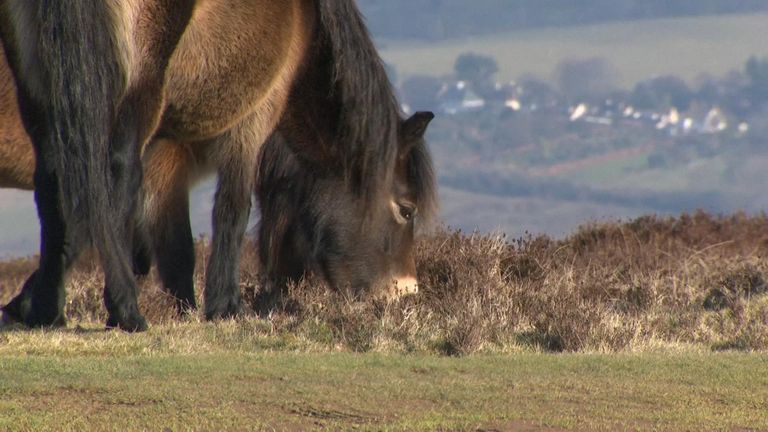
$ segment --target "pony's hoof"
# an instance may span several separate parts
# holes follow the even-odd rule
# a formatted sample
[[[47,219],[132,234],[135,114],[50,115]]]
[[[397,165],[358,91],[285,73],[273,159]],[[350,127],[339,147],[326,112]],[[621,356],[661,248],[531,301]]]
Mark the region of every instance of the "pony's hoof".
[[[253,307],[256,313],[259,317],[266,318],[274,311],[284,306],[285,300],[285,291],[279,287],[275,286],[270,289],[265,289],[259,292],[256,296],[253,303]]]
[[[1,309],[0,310],[0,328],[8,326],[14,324],[21,322],[17,319],[10,313],[4,308],[3,308]]]
[[[219,307],[208,309],[207,307],[205,314],[206,320],[210,321],[221,320],[236,318],[242,315],[243,311],[241,303],[238,301],[234,301]]]
[[[10,315],[3,310],[0,310],[0,329],[8,328],[9,327],[17,323],[17,321],[11,318]]]
[[[23,324],[25,321],[24,316],[22,312],[23,308],[24,298],[20,295],[9,303],[1,308],[0,309],[0,325],[5,326],[15,324]]]
[[[136,314],[136,315],[127,317],[123,319],[119,319],[113,316],[109,317],[106,324],[107,329],[114,329],[116,328],[128,332],[142,332],[147,330],[148,326],[145,319],[140,315]]]
[[[28,316],[24,317],[24,324],[32,328],[57,328],[66,327],[66,319],[62,313],[41,313],[33,309]]]

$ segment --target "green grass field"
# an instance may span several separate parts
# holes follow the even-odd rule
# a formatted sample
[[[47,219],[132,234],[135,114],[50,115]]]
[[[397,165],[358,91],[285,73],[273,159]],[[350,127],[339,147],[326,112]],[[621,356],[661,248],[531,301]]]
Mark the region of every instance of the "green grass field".
[[[381,41],[384,60],[394,65],[400,77],[416,73],[434,75],[451,73],[458,54],[471,51],[493,56],[499,64],[499,78],[504,81],[516,79],[525,74],[532,74],[544,78],[551,78],[556,65],[563,59],[605,58],[617,71],[617,85],[630,89],[638,81],[660,74],[674,74],[691,81],[702,73],[721,75],[732,69],[741,69],[750,55],[768,56],[768,48],[762,36],[768,26],[768,14],[753,14],[622,22],[576,27],[539,29],[457,40],[452,40],[434,44],[408,41]]]
[[[326,428],[333,430],[670,430],[767,430],[768,358],[759,354],[716,354],[694,351],[634,354],[546,354],[528,353],[477,355],[458,358],[419,354],[368,353],[359,354],[285,346],[283,341],[263,337],[257,344],[236,335],[262,323],[254,320],[216,324],[185,323],[153,327],[148,333],[135,335],[89,329],[54,331],[7,331],[0,334],[0,431],[163,430],[300,430]]]

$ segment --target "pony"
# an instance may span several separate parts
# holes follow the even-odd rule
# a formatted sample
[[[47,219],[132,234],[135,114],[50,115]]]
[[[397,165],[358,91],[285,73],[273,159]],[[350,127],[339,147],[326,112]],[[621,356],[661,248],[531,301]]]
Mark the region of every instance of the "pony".
[[[35,156],[34,186],[41,226],[40,267],[4,311],[8,316],[32,326],[63,325],[64,274],[86,243],[91,242],[98,250],[105,277],[104,300],[108,315],[107,326],[134,332],[148,327],[137,306],[137,291],[131,261],[132,251],[147,240],[155,252],[164,286],[194,307],[192,276],[194,257],[188,211],[188,185],[201,176],[215,171],[219,178],[213,212],[213,232],[204,293],[206,319],[218,319],[239,315],[242,302],[238,285],[239,256],[258,173],[276,190],[277,201],[299,199],[302,211],[284,216],[271,211],[269,188],[257,189],[263,201],[262,227],[274,227],[276,234],[263,236],[283,246],[264,250],[283,254],[301,263],[286,273],[268,261],[276,278],[300,268],[318,271],[336,287],[353,286],[358,290],[415,291],[417,284],[412,250],[413,216],[429,219],[436,207],[434,175],[421,138],[432,115],[421,113],[403,120],[381,61],[353,0],[222,0],[148,0],[59,2],[52,0],[1,0],[0,5],[0,35],[16,85],[20,118],[33,144]],[[281,170],[268,156],[285,156],[298,171]],[[261,152],[262,144],[273,139],[277,150]],[[300,185],[296,189],[268,179],[278,178]],[[140,187],[154,192],[140,197]]]

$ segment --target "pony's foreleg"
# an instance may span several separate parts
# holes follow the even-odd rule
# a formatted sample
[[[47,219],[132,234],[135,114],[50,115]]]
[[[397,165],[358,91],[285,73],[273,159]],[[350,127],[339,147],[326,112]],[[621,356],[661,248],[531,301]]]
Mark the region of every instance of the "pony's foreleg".
[[[215,140],[214,144],[222,152],[218,166],[218,187],[215,197],[212,220],[213,228],[211,250],[206,276],[206,285],[204,294],[206,318],[210,320],[235,316],[241,312],[241,295],[239,287],[239,269],[241,248],[250,212],[252,187],[255,175],[256,150],[263,140],[240,127]]]
[[[108,312],[107,327],[115,327],[130,331],[141,331],[148,327],[138,308],[138,290],[132,266],[134,234],[136,233],[137,205],[142,179],[142,169],[139,144],[146,138],[140,126],[143,119],[139,109],[142,105],[133,101],[123,103],[112,133],[109,156],[110,166],[109,205],[110,216],[114,223],[110,228],[114,234],[104,237],[111,242],[99,250],[105,277],[104,302]]]
[[[194,163],[194,159],[189,150],[181,144],[167,140],[158,140],[153,142],[144,157],[145,176],[143,221],[148,228],[151,243],[154,249],[159,273],[166,291],[173,296],[179,313],[185,313],[196,307],[193,281],[195,262],[195,254],[189,214],[189,204],[190,168]]]

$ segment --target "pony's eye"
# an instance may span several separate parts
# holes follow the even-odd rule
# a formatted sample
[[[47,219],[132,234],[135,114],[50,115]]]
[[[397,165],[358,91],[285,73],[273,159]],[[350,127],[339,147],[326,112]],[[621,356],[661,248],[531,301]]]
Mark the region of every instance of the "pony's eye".
[[[392,214],[397,223],[404,225],[412,222],[418,211],[416,205],[409,201],[400,201],[392,200],[390,202]]]
[[[411,221],[414,216],[416,212],[416,207],[411,204],[401,204],[403,203],[399,204],[399,210],[401,217],[407,221]]]

